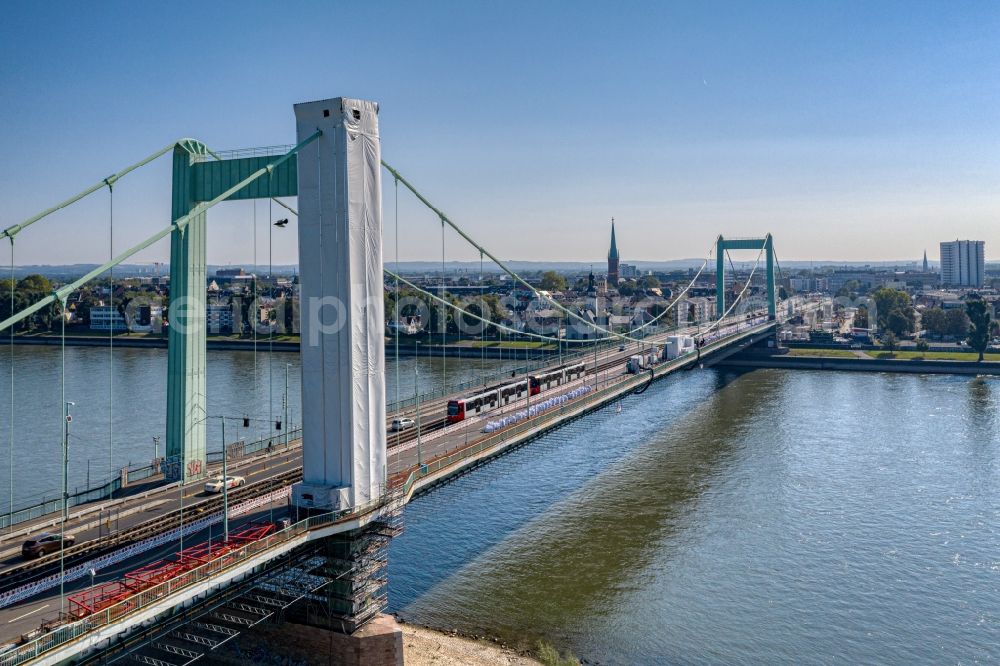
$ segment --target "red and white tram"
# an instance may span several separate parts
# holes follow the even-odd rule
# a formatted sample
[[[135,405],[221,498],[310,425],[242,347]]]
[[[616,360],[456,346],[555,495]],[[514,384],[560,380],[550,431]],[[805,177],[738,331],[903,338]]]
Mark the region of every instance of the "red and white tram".
[[[552,387],[566,383],[585,374],[585,365],[581,364],[560,368],[540,375],[532,375],[526,380],[517,381],[497,387],[491,388],[469,396],[450,400],[448,404],[447,419],[449,423],[459,422],[470,416],[474,416],[507,404],[522,397],[530,390],[530,395],[536,395]]]

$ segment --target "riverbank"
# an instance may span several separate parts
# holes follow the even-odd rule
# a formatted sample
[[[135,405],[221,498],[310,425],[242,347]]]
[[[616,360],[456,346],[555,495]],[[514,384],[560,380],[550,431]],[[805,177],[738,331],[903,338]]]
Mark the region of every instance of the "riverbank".
[[[403,634],[405,666],[540,666],[544,663],[504,644],[477,638],[464,637],[457,634],[399,622]]]
[[[1000,362],[989,360],[978,362],[974,360],[959,360],[929,353],[920,356],[907,352],[891,355],[885,352],[874,355],[870,352],[847,350],[809,349],[796,349],[784,354],[746,350],[727,358],[718,365],[744,369],[769,368],[851,371],[866,372],[890,372],[924,374],[995,375],[1000,375]]]
[[[415,345],[412,339],[400,339],[398,351],[400,357],[419,356],[480,359],[484,358],[497,360],[558,356],[559,350],[556,345],[516,341],[501,342],[495,341],[456,341],[444,345],[425,343]],[[210,350],[244,351],[259,350],[272,350],[276,352],[300,352],[299,336],[283,336],[279,339],[270,339],[264,336],[253,339],[222,336],[208,336],[206,347]],[[162,335],[120,334],[113,338],[114,347],[163,349],[167,348],[167,337]],[[61,336],[49,334],[15,335],[13,344],[29,346],[61,346],[63,341]],[[108,335],[66,335],[65,342],[66,346],[87,347],[110,347],[112,340]],[[386,356],[396,354],[396,344],[394,339],[385,339]],[[563,351],[567,353],[571,350],[567,344]]]
[[[122,334],[113,338],[113,346],[121,348],[136,348],[163,349],[167,348],[167,337],[158,335],[152,336]],[[255,340],[249,339],[220,337],[216,338],[208,337],[206,347],[210,350],[251,351],[255,348]],[[272,349],[277,352],[297,352],[301,349],[298,338],[290,339],[270,340],[264,336],[256,339],[256,347],[258,351]],[[61,346],[62,340],[61,336],[37,334],[37,335],[14,336],[14,344],[28,346]],[[112,340],[107,336],[88,336],[84,335],[74,336],[67,335],[65,339],[66,346],[81,347],[110,347]]]

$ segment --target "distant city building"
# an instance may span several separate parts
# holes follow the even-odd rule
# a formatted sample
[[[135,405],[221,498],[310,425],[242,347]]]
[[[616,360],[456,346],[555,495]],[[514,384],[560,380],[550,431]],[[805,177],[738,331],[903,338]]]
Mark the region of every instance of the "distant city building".
[[[682,321],[695,321],[699,322],[708,321],[714,318],[715,306],[715,298],[701,297],[695,297],[686,299],[679,304],[683,308],[679,313]]]
[[[614,222],[614,217],[612,219],[611,242],[608,257],[608,266],[607,279],[609,286],[616,287],[619,280],[619,254],[616,241]]]
[[[982,287],[985,281],[985,274],[984,241],[958,240],[950,242],[941,242],[940,247],[940,259],[941,285]]]
[[[106,331],[110,330],[119,331],[127,331],[127,326],[125,320],[118,310],[117,306],[94,306],[90,308],[90,329]]]
[[[130,323],[119,311],[118,306],[97,305],[90,308],[90,329],[97,331],[118,331],[149,332],[160,327],[162,320],[163,307],[159,305],[151,305],[147,304],[129,308],[128,314],[132,318]]]
[[[628,264],[620,264],[619,269],[620,277],[624,279],[636,278],[639,277],[639,271],[637,266]]]
[[[809,292],[826,291],[828,288],[828,280],[824,278],[806,277],[790,277],[788,281],[790,290],[794,292]]]
[[[230,268],[220,269],[216,270],[216,276],[224,278],[229,277],[229,278],[247,275],[242,267],[237,267],[235,268]]]
[[[134,332],[150,332],[154,330],[159,331],[162,324],[163,306],[151,304],[140,305],[136,308],[129,308],[131,317],[132,317],[130,330]]]
[[[929,272],[929,264],[926,250],[924,251],[923,260],[923,265],[922,265],[924,274]]]
[[[422,329],[422,321],[420,315],[399,317],[398,323],[394,318],[390,318],[386,325],[388,330],[391,334],[408,335],[417,335]]]
[[[230,333],[234,331],[234,320],[233,307],[225,304],[209,304],[206,308],[206,323],[208,332],[213,333]]]
[[[849,285],[856,288],[855,291],[864,292],[878,285],[879,280],[872,272],[866,271],[838,270],[828,276],[828,280],[829,290],[835,293],[844,287]]]

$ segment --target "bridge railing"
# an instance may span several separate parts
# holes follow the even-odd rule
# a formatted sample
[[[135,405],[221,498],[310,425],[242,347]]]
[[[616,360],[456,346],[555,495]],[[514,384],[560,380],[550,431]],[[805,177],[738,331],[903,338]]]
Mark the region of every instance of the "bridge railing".
[[[115,604],[83,618],[57,627],[45,634],[0,654],[0,666],[14,666],[32,661],[45,653],[113,624],[127,615],[147,607],[188,586],[211,579],[223,571],[276,547],[310,530],[367,514],[392,501],[393,493],[387,493],[374,500],[357,508],[308,517],[261,539],[252,542],[166,581],[144,590]]]
[[[44,653],[112,624],[127,615],[149,606],[183,588],[215,577],[222,571],[256,556],[312,529],[371,512],[387,501],[387,495],[362,507],[306,518],[260,540],[253,542],[167,581],[147,589],[114,605],[74,622],[57,627],[50,632],[0,654],[0,666],[14,666],[34,660]],[[568,409],[586,411],[622,393],[623,389],[638,387],[650,379],[643,374],[625,376],[572,402],[516,425],[469,446],[437,458],[410,473],[403,485],[402,493],[407,496],[417,481],[467,458],[489,450],[510,439],[539,428],[563,415]],[[692,359],[690,354],[654,366],[654,376],[663,374]],[[737,333],[764,326],[766,322],[736,322]],[[728,343],[728,335],[709,343],[703,350],[707,352]]]
[[[506,372],[500,372],[478,379],[451,384],[443,388],[435,388],[420,394],[420,402],[423,403],[467,390],[500,383],[509,378],[509,374],[512,370],[520,376],[536,369],[550,366],[554,359],[560,358],[557,351],[548,350],[543,352],[528,348],[529,358],[524,359],[524,350],[510,349],[510,358],[505,357],[499,360],[507,360],[521,364],[511,368]],[[392,414],[410,408],[415,407],[416,401],[415,397],[409,396],[387,404],[387,413]],[[594,356],[592,348],[585,349],[564,350],[562,354],[563,363]],[[520,358],[516,357],[520,351]]]
[[[451,384],[443,388],[435,388],[420,394],[420,402],[438,399],[470,389],[502,383],[509,378],[509,373],[512,369],[519,375],[552,365],[553,361],[560,358],[558,351],[549,349],[542,352],[528,348],[529,358],[524,360],[524,350],[510,349],[509,359],[505,356],[498,360],[508,360],[520,364],[505,372],[495,373],[484,378]],[[563,364],[592,359],[594,354],[593,344],[597,344],[600,352],[617,346],[622,343],[616,340],[604,340],[585,346],[573,341],[573,348],[564,348],[561,357]],[[393,402],[387,402],[387,414],[392,414],[415,406],[416,400],[412,395]],[[661,327],[648,330],[647,334],[650,338],[671,333],[679,327],[666,328]],[[434,349],[437,347],[425,347],[425,349]],[[651,344],[663,344],[655,342],[651,340]]]
[[[511,426],[494,435],[484,438],[473,444],[459,448],[434,459],[411,472],[406,479],[403,486],[404,495],[409,495],[415,483],[421,479],[434,474],[463,460],[481,454],[525,433],[543,428],[548,424],[561,418],[569,410],[587,411],[630,389],[637,388],[650,380],[647,374],[622,375],[615,381],[609,381],[603,388],[599,388],[559,407]],[[655,365],[654,376],[661,376],[692,360],[692,353]],[[767,325],[766,320],[756,319],[751,322],[740,319],[735,319],[724,326],[735,326],[736,330],[731,334],[736,334]],[[709,342],[701,351],[709,352],[728,343],[731,335],[725,335]]]

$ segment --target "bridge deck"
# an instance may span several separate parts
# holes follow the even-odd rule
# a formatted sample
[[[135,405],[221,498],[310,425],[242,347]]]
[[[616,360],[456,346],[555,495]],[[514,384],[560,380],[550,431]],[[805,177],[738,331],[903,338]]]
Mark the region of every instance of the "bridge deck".
[[[420,456],[424,466],[417,467],[417,445],[415,439],[402,440],[390,449],[390,472],[396,480],[406,485],[407,498],[483,460],[520,445],[541,433],[634,390],[648,381],[648,375],[625,375],[622,370],[625,360],[634,350],[619,351],[615,348],[598,354],[596,378],[591,360],[586,377],[529,398],[532,404],[566,392],[581,384],[596,386],[596,390],[536,417],[485,436],[481,431],[487,418],[497,418],[493,413],[446,427],[421,437]],[[656,366],[655,377],[661,377],[698,362],[710,363],[769,334],[774,324],[765,322],[735,330],[705,346],[699,358],[692,355]],[[59,610],[58,587],[43,594],[0,610],[0,620],[4,629],[0,639],[12,639],[36,627]],[[192,502],[200,492],[201,484],[190,484],[182,489],[175,487],[156,500],[161,503],[148,508],[148,498],[125,498],[121,506],[136,510],[127,516],[118,527],[120,531],[148,519],[147,508],[164,514],[178,508],[183,493],[185,503]],[[273,457],[253,461],[238,473],[255,482],[282,476],[286,480],[295,477],[289,474],[300,467],[300,452],[296,447],[276,453]],[[164,555],[164,547],[101,569],[99,580],[109,580]],[[263,512],[278,517],[284,507],[284,501],[267,503],[243,520]],[[0,586],[5,575],[18,564],[16,556],[2,561]],[[185,538],[188,545],[208,538],[210,528]],[[95,527],[80,531],[81,539],[95,538]],[[89,580],[80,579],[66,590],[75,590],[89,585]],[[189,505],[187,522],[196,515],[197,507]],[[524,409],[529,401],[524,398],[518,406],[511,405],[509,409]],[[440,400],[436,409],[442,410],[446,401]]]

